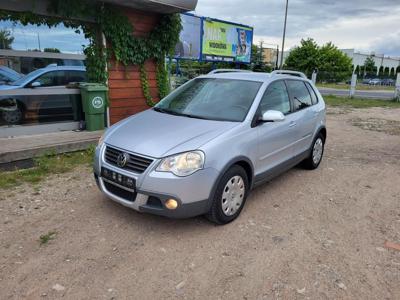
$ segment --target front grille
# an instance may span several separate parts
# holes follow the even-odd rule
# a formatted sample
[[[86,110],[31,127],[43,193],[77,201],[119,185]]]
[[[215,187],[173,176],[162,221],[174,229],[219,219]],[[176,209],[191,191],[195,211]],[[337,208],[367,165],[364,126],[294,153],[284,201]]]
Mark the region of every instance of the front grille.
[[[124,169],[135,172],[140,174],[144,172],[153,161],[153,160],[136,155],[127,153],[128,157],[126,164],[122,169]],[[118,157],[120,154],[125,153],[123,151],[107,146],[105,152],[105,158],[106,162],[110,164],[118,167],[121,168],[117,163]]]
[[[136,198],[136,192],[131,192],[121,188],[115,185],[105,181],[103,181],[104,183],[104,185],[108,192],[126,200],[132,202],[134,202]]]

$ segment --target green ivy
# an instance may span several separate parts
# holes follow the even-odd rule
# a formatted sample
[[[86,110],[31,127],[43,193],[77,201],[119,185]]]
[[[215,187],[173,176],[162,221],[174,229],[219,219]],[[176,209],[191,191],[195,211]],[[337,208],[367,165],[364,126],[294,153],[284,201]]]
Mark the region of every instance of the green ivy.
[[[134,29],[127,16],[122,14],[110,5],[98,4],[93,1],[77,0],[50,0],[47,11],[60,17],[39,16],[29,12],[11,12],[0,10],[0,20],[20,21],[24,26],[28,24],[37,25],[46,25],[50,28],[62,22],[67,27],[77,29],[81,28],[89,41],[89,45],[84,50],[89,81],[105,83],[107,79],[106,62],[112,57],[125,66],[132,64],[140,66],[142,88],[148,105],[155,104],[150,94],[146,71],[144,67],[145,60],[156,59],[157,63],[157,85],[161,99],[169,93],[168,77],[165,68],[164,58],[167,54],[171,54],[179,38],[179,34],[182,28],[179,14],[163,15],[160,20],[158,25],[151,31],[147,37],[137,37],[133,36]],[[105,37],[110,46],[105,49],[101,43],[101,32]],[[92,23],[80,21],[76,19],[92,20]],[[68,19],[67,21],[61,19]]]
[[[167,96],[170,92],[170,87],[168,77],[168,73],[166,69],[165,62],[164,58],[163,60],[158,61],[157,66],[157,71],[156,75],[157,85],[159,93],[160,99],[161,99]]]

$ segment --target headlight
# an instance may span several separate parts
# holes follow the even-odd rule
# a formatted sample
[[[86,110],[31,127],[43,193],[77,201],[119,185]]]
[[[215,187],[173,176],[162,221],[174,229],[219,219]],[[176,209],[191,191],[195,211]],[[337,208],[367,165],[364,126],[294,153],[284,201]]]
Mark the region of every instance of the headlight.
[[[187,176],[192,174],[198,170],[203,168],[204,164],[204,153],[200,151],[191,151],[189,152],[183,153],[165,158],[160,163],[156,170],[162,172],[170,172],[177,176]]]

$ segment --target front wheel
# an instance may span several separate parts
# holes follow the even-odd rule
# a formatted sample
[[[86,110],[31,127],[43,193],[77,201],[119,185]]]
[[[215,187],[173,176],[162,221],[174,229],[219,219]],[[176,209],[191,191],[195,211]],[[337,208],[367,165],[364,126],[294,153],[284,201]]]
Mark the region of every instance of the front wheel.
[[[324,136],[320,133],[319,133],[313,142],[309,157],[303,162],[303,166],[307,169],[312,170],[317,169],[322,159],[324,151],[325,140]]]
[[[13,108],[5,107],[1,113],[3,119],[7,125],[16,125],[21,123],[23,119],[23,111],[21,105],[17,104],[15,104],[15,106]]]
[[[238,217],[245,203],[249,188],[248,178],[246,172],[242,167],[235,165],[228,170],[223,176],[218,184],[211,208],[206,217],[211,221],[220,225],[229,223]]]

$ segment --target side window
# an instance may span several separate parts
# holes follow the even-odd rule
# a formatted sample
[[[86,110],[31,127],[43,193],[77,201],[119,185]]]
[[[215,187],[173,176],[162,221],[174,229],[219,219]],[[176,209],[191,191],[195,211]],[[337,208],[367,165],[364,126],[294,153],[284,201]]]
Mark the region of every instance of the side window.
[[[75,82],[85,82],[86,80],[86,73],[82,71],[69,71],[69,76],[68,83]]]
[[[282,81],[277,81],[270,84],[262,98],[260,105],[261,112],[262,114],[269,110],[274,110],[282,112],[284,114],[290,113],[290,102],[289,97],[285,83]]]
[[[40,82],[42,87],[58,86],[62,86],[68,84],[68,79],[66,75],[67,75],[65,71],[52,71],[44,74],[35,79],[34,82],[36,81]]]
[[[295,80],[288,80],[287,82],[288,88],[292,97],[293,97],[294,106],[294,110],[297,111],[312,106],[312,100],[309,92],[304,82],[303,81]]]
[[[318,98],[314,90],[309,83],[306,83],[306,85],[308,89],[312,99],[312,104],[314,105],[318,103]]]
[[[32,81],[34,82],[38,82],[41,84],[41,88],[42,87],[54,86],[54,76],[53,76],[55,72],[48,72],[44,74],[43,74],[34,80]]]

